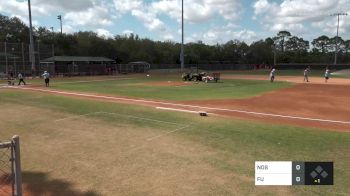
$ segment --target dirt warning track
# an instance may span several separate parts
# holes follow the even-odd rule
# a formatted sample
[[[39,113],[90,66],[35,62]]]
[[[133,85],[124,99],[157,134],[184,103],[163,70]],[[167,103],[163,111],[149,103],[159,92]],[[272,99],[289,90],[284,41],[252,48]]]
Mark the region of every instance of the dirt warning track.
[[[229,100],[215,100],[174,102],[155,100],[148,100],[133,98],[105,95],[52,90],[47,88],[27,87],[12,88],[53,94],[83,98],[95,100],[99,100],[138,105],[148,106],[157,108],[161,107],[165,107],[173,111],[205,111],[209,113],[226,117],[232,117],[265,122],[276,124],[285,124],[318,128],[343,131],[350,131],[350,91],[348,91],[349,86],[341,85],[298,84],[285,89],[272,92],[253,98],[240,100],[235,99]]]

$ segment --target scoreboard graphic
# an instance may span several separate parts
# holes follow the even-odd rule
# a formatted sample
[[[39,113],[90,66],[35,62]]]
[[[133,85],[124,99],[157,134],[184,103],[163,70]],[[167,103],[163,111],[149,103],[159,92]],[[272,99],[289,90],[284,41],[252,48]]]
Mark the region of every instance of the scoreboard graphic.
[[[333,185],[333,162],[310,162],[288,161],[255,161],[255,185],[263,186],[266,185],[279,185],[283,186],[298,185]]]

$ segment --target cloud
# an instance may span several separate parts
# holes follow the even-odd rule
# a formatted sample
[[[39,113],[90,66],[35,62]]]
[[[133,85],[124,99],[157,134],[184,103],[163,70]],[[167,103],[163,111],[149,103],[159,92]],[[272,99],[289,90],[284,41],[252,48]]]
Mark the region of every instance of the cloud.
[[[170,41],[168,40],[172,41],[176,38],[170,33],[166,33],[168,34],[164,34],[162,37],[163,41]]]
[[[63,33],[73,33],[77,31],[75,28],[70,25],[66,24],[64,24],[63,26],[62,24],[62,29]],[[60,29],[56,29],[56,32],[60,32]]]
[[[228,23],[228,24],[222,27],[218,27],[212,28],[209,30],[203,33],[195,33],[186,38],[186,42],[196,42],[200,40],[203,41],[208,44],[213,45],[218,43],[220,44],[225,43],[228,41],[237,39],[238,40],[243,41],[249,44],[257,40],[258,38],[257,34],[254,31],[246,29],[236,29],[237,27],[231,23]]]
[[[85,10],[89,8],[93,7],[94,3],[93,2],[95,1],[91,0],[32,0],[32,5],[36,7],[43,7],[43,9],[48,11],[49,12],[57,12],[58,9],[60,12],[81,11]]]
[[[64,15],[64,19],[67,20],[68,23],[73,26],[84,26],[95,27],[112,25],[113,23],[110,14],[109,10],[106,6],[102,5],[94,5],[94,6],[85,10],[77,12],[68,12],[68,13]]]
[[[69,0],[32,0],[31,2],[32,14],[34,16],[47,16],[54,12],[56,13],[59,9],[60,12],[81,11],[85,10],[89,8],[93,7],[93,0],[73,0],[75,1]],[[26,1],[8,0],[0,0],[0,10],[4,12],[8,13],[12,15],[20,15],[23,17],[28,15],[28,2]]]
[[[242,9],[241,0],[184,0],[184,19],[189,22],[194,23],[199,23],[206,22],[212,19],[218,15],[222,17],[225,20],[231,20],[229,21],[237,20],[242,13]],[[162,0],[160,1],[156,1],[152,2],[150,6],[151,6],[153,11],[158,14],[166,15],[173,19],[177,20],[179,23],[181,20],[181,0]]]
[[[135,33],[131,30],[127,29],[123,31],[122,34],[125,35],[129,35]]]
[[[51,16],[55,18],[58,11],[64,13],[63,20],[64,24],[72,28],[77,26],[93,28],[98,27],[111,25],[113,24],[112,20],[114,15],[110,13],[109,4],[104,1],[88,0],[45,0],[32,0],[31,4],[33,20],[35,21],[35,19],[44,16]],[[21,19],[28,25],[28,5],[27,1],[5,0],[0,0],[0,10],[3,12],[8,13],[11,17],[16,16]]]
[[[28,2],[26,1],[19,1],[21,2],[14,0],[0,0],[0,10],[3,12],[8,13],[11,17],[14,16],[20,16],[23,18],[28,17]],[[32,15],[35,16],[39,16],[46,15],[47,13],[47,11],[41,6],[37,6],[32,4],[31,6],[32,10]]]
[[[175,40],[174,31],[176,35],[176,30],[172,30],[164,21],[166,17],[176,20],[179,24],[181,21],[181,0],[166,0],[154,1],[147,3],[141,0],[114,0],[114,5],[117,12],[121,15],[129,13],[143,23],[146,28],[150,31],[158,33],[160,39],[167,40]],[[215,18],[219,15],[226,21],[233,21],[238,19],[242,12],[241,0],[184,0],[184,17],[185,21],[194,24],[207,22]]]
[[[101,29],[96,29],[96,32],[98,36],[105,38],[112,38],[113,36],[113,34],[109,31],[105,29],[99,28]]]
[[[341,11],[350,12],[350,0],[283,0],[280,4],[267,0],[258,0],[253,4],[254,14],[253,19],[258,20],[267,29],[275,32],[283,30],[289,31],[295,34],[303,34],[308,33],[312,27],[321,29],[325,33],[334,33],[336,25],[336,20],[329,15]],[[343,18],[340,21],[340,31],[345,32],[350,30],[350,21]]]
[[[161,20],[157,18],[155,14],[150,12],[146,12],[143,10],[133,10],[131,13],[133,16],[142,21],[143,21],[144,25],[148,30],[153,31],[162,31],[162,32],[166,31],[166,29],[165,25]]]
[[[113,0],[115,9],[121,14],[125,14],[127,12],[132,11],[132,10],[141,8],[143,5],[143,1],[141,0]]]
[[[29,18],[28,17],[24,17],[20,15],[12,15],[12,17],[16,17],[20,19],[22,22],[28,26],[29,26]],[[33,27],[38,26],[39,26],[39,21],[35,20],[32,20],[32,23]]]

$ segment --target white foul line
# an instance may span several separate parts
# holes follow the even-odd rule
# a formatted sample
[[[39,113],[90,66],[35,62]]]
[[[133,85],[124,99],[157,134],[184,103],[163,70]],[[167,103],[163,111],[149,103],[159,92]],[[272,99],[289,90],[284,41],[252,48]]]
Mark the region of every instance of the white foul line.
[[[250,114],[257,115],[274,117],[292,119],[302,120],[313,121],[322,122],[333,123],[346,124],[350,124],[350,122],[348,121],[344,121],[332,120],[324,119],[312,118],[293,116],[267,113],[257,112],[253,112],[242,110],[229,109],[210,107],[198,106],[194,105],[180,104],[166,102],[156,101],[138,99],[124,98],[108,96],[97,95],[81,93],[68,92],[52,90],[43,89],[39,89],[27,87],[23,88],[20,89],[38,91],[43,92],[47,92],[65,95],[70,95],[86,97],[94,98],[98,98],[114,100],[125,101],[133,102],[150,103],[155,104],[168,105],[182,107],[196,108],[208,110],[224,111],[228,112],[232,112]]]
[[[183,109],[172,108],[162,107],[156,107],[156,109],[164,110],[177,111],[181,112],[192,113],[198,114],[202,111],[187,110]],[[210,114],[209,112],[208,114]]]

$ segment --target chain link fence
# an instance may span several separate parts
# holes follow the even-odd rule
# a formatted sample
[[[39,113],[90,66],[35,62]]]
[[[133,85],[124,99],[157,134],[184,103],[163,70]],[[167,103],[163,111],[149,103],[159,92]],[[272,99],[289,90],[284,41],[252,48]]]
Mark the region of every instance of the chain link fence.
[[[31,75],[31,65],[29,49],[29,44],[21,43],[16,43],[0,42],[0,75],[6,75],[15,76],[20,73],[27,75]],[[39,67],[39,62],[44,59],[54,56],[54,46],[45,44],[38,42],[37,41],[34,45],[35,62],[36,66],[37,71]]]
[[[15,135],[10,141],[4,142],[0,142],[0,196],[22,196],[22,182],[21,175],[20,150],[19,137]]]

